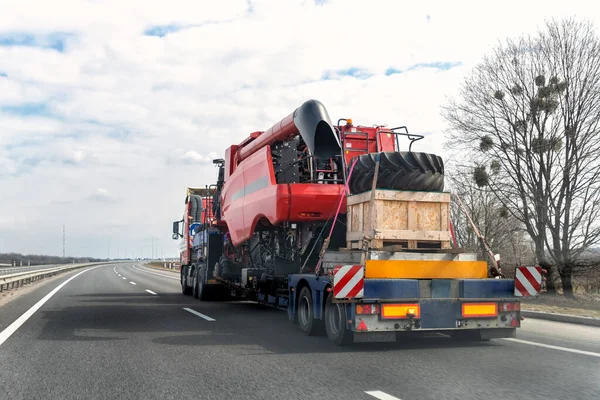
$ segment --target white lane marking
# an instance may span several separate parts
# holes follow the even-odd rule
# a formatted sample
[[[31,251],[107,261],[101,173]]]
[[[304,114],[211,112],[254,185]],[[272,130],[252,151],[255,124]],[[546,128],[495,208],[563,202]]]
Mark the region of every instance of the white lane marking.
[[[182,308],[185,310],[208,321],[216,321],[216,320],[210,317],[196,311],[192,309],[188,308]]]
[[[157,295],[158,294],[148,289],[145,290],[145,291],[153,295]]]
[[[381,391],[365,391],[365,393],[378,399],[383,400],[402,400],[398,398]]]
[[[113,268],[113,271],[118,274],[118,272],[116,270],[116,264]]]
[[[160,276],[171,279],[179,281],[181,279],[178,277],[170,276],[145,270],[146,269],[141,269],[136,267],[132,265],[133,268],[140,271],[151,274]]]
[[[117,275],[120,277],[123,275],[119,274]]]
[[[505,340],[525,344],[552,349],[557,350],[569,352],[579,354],[587,355],[595,357],[600,357],[600,353],[598,353],[569,348],[558,346],[551,345],[535,342],[529,341],[513,338],[504,338],[501,340]]]
[[[135,285],[136,285],[136,283],[131,281],[130,280],[130,284]]]
[[[122,277],[122,279],[126,280],[127,278],[126,277]]]
[[[97,266],[85,270],[78,273],[65,281],[54,289],[40,300],[0,333],[0,346],[15,332],[40,308],[52,297],[62,288],[66,285],[71,281],[76,278],[80,275],[94,269],[102,266]]]

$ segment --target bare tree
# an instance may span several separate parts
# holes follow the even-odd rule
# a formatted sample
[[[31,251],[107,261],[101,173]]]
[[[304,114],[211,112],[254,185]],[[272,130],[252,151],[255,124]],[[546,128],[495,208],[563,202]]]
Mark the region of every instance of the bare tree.
[[[467,211],[483,237],[494,252],[502,256],[502,267],[503,273],[511,275],[516,265],[528,265],[534,262],[534,256],[531,251],[523,224],[513,216],[488,188],[480,188],[474,183],[468,167],[460,165],[452,165],[452,162],[446,162],[447,168],[446,178],[451,187],[452,192],[460,197]],[[457,202],[453,202],[451,206],[451,218],[457,242],[460,247],[475,249],[481,259],[487,259],[487,253],[481,245],[464,212]]]
[[[554,291],[551,265],[558,267],[564,294],[572,295],[572,270],[583,251],[599,241],[600,228],[597,222],[600,212],[600,133],[597,126],[600,113],[600,42],[592,24],[570,20],[550,21],[536,36],[524,37],[501,44],[477,66],[463,84],[459,100],[451,100],[443,112],[450,125],[450,146],[457,151],[468,151],[472,164],[474,179],[478,186],[488,188],[508,211],[523,224],[534,244],[537,262],[549,271],[547,290]]]

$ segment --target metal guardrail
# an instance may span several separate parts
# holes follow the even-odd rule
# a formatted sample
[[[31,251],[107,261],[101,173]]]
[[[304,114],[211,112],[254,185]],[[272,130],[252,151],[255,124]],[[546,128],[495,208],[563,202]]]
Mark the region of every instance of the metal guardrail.
[[[0,292],[22,286],[29,283],[37,281],[49,276],[53,276],[59,273],[71,270],[88,266],[110,264],[106,262],[101,262],[97,263],[72,264],[56,267],[33,271],[28,271],[6,275],[0,276]]]

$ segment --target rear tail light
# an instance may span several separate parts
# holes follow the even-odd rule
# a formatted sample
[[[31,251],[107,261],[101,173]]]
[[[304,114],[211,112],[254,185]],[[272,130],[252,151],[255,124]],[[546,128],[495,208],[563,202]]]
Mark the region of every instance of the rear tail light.
[[[379,314],[380,312],[380,305],[378,304],[359,304],[357,305],[356,306],[356,314]]]
[[[496,317],[498,314],[498,303],[462,303],[462,316],[468,318],[483,318]]]
[[[520,303],[518,302],[506,302],[504,303],[500,303],[499,306],[499,311],[502,312],[519,311],[520,309]]]
[[[420,305],[417,303],[413,303],[409,304],[384,304],[382,312],[382,318],[387,319],[400,319],[413,318],[420,319]]]

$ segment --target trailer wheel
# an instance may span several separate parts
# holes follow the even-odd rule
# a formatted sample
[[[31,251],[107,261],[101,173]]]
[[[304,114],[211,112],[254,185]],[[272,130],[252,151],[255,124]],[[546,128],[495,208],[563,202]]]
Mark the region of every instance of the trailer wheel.
[[[331,295],[327,297],[325,309],[325,327],[328,338],[337,345],[342,346],[351,344],[353,340],[353,332],[347,328],[346,319],[347,321],[345,308],[343,304],[339,304],[333,303]]]
[[[309,336],[314,336],[322,333],[322,321],[318,321],[314,319],[314,313],[312,293],[308,286],[304,286],[300,292],[297,305],[297,320],[301,332]]]
[[[438,156],[433,154],[417,152],[381,152],[379,171],[376,188],[381,189],[423,191],[442,191],[444,187],[444,171],[443,160]],[[350,191],[354,194],[370,191],[372,187],[372,182],[376,165],[375,158],[378,153],[359,154],[349,185]]]

